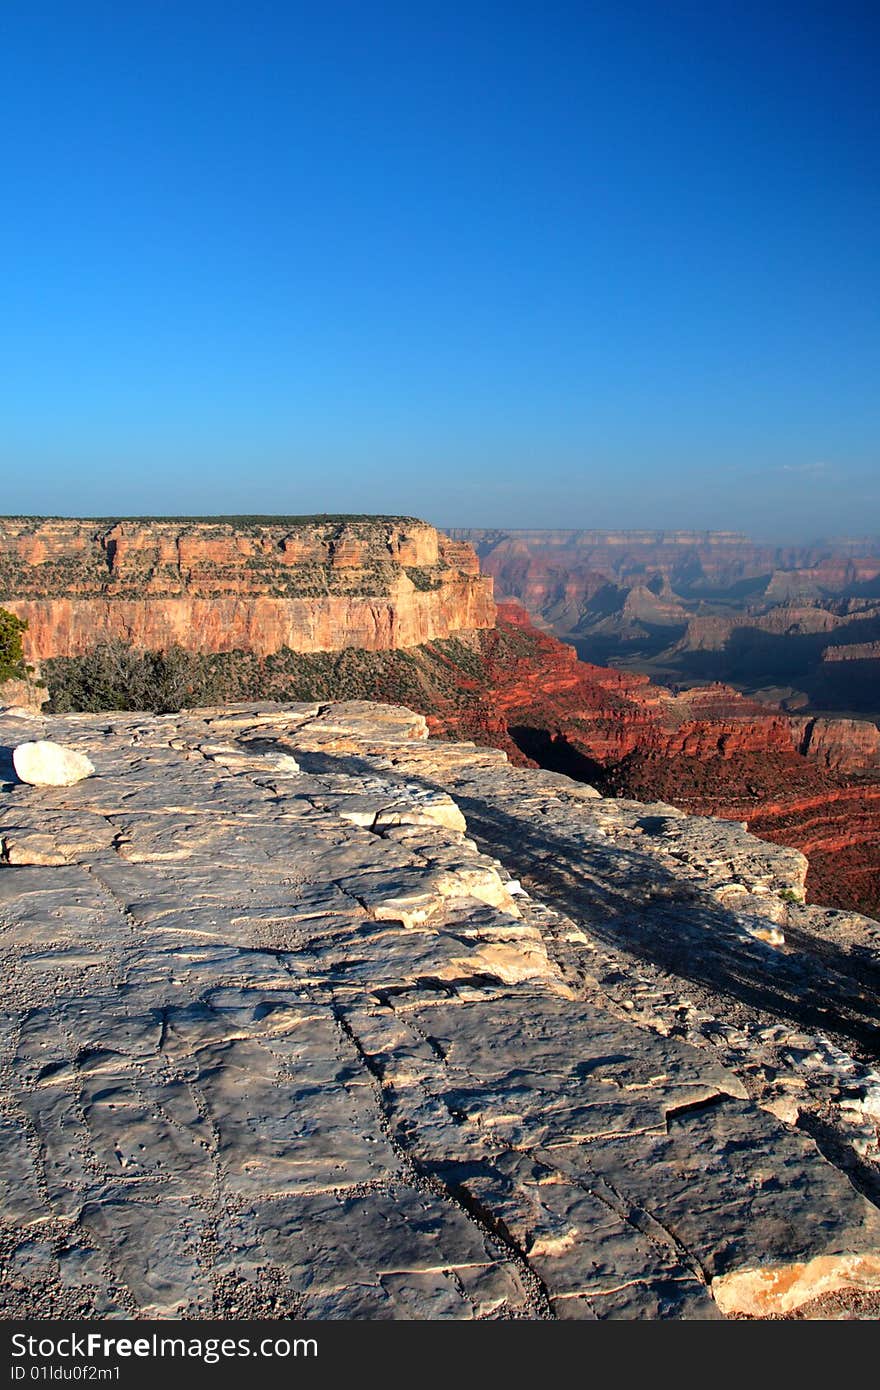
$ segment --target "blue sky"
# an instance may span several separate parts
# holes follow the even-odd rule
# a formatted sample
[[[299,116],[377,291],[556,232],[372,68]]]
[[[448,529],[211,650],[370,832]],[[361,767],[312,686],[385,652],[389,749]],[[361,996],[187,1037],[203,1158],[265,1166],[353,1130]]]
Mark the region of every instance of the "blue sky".
[[[0,220],[0,460],[4,511],[75,514],[357,511],[415,513],[447,525],[742,527],[762,537],[880,532],[880,14],[875,3],[540,3],[198,0],[6,0],[0,11],[0,134],[5,212]]]

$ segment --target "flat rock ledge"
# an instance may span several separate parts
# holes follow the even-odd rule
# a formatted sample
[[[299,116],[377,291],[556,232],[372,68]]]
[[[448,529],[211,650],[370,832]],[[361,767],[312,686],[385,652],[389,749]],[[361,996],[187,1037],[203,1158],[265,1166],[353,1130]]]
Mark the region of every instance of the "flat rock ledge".
[[[0,1315],[7,1317],[585,1318],[864,1315],[880,1308],[878,1004],[880,927],[864,918],[803,905],[804,856],[754,839],[738,824],[684,816],[669,806],[609,800],[558,774],[511,768],[499,751],[427,739],[424,719],[398,707],[359,704],[234,706],[172,715],[33,716],[28,731],[90,757],[97,774],[67,788],[0,783],[2,1026],[0,1030]],[[24,720],[0,717],[0,746],[20,743]]]

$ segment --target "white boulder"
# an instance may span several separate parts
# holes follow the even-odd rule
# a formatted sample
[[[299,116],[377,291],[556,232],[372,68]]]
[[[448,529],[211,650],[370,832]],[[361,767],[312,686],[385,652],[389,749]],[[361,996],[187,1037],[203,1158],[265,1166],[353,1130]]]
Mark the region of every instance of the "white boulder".
[[[39,740],[20,744],[13,751],[12,758],[16,774],[22,782],[39,786],[69,786],[93,774],[95,769],[89,758],[73,750],[48,740]]]

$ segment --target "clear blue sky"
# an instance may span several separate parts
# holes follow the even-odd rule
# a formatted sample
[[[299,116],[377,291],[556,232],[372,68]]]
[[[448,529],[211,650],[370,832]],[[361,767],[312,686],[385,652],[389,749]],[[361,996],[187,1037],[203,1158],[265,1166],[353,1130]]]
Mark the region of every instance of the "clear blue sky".
[[[0,10],[0,130],[5,208],[0,223],[0,510],[66,514],[356,511],[416,513],[447,525],[734,526],[781,537],[880,530],[880,10],[876,4],[646,0],[568,3],[226,0],[5,0]]]

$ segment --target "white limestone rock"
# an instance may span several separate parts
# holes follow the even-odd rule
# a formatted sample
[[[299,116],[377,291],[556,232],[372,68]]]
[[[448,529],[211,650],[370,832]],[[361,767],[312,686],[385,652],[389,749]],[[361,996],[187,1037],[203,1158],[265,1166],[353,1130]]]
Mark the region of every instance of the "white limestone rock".
[[[17,776],[24,783],[39,786],[70,786],[94,774],[96,769],[88,757],[72,749],[48,740],[37,740],[18,745],[13,751],[13,765]]]

